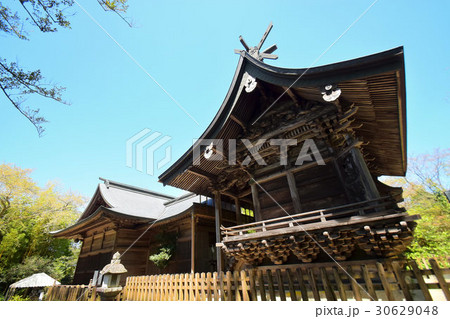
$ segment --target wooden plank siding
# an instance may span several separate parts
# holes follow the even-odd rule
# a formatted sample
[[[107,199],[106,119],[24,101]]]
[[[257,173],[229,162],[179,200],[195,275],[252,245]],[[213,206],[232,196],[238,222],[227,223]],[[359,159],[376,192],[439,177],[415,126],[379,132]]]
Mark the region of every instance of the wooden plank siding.
[[[73,284],[87,285],[95,272],[100,270],[111,261],[112,255],[117,251],[122,254],[126,251],[125,255],[120,260],[128,271],[128,276],[151,275],[166,273],[171,274],[190,272],[211,272],[215,270],[216,258],[211,252],[216,243],[214,224],[214,207],[195,203],[191,208],[190,212],[173,221],[157,223],[152,226],[150,231],[145,232],[150,224],[115,226],[111,223],[95,224],[85,233],[75,274]],[[158,252],[159,248],[158,235],[162,232],[173,232],[177,234],[176,252],[166,268],[162,270],[149,260],[149,256]],[[236,211],[223,210],[224,224],[228,226],[236,225]],[[192,211],[194,211],[194,227],[196,234],[192,237]],[[248,216],[242,216],[243,221],[251,221]],[[125,285],[125,277],[122,277],[122,285]],[[194,259],[194,269],[190,268]],[[194,238],[196,245],[191,245]]]
[[[337,174],[331,165],[317,166],[310,169],[292,174],[291,179],[291,193],[287,187],[288,179],[285,175],[260,184],[258,188],[258,195],[261,213],[261,219],[266,220],[274,218],[286,216],[286,212],[292,215],[304,211],[312,210],[318,207],[327,208],[347,204],[346,195]]]

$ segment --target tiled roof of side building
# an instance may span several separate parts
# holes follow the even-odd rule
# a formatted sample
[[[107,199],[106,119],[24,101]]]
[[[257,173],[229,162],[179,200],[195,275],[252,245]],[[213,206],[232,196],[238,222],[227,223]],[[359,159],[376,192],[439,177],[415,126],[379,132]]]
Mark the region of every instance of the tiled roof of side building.
[[[119,218],[130,218],[138,220],[142,223],[146,221],[150,222],[162,220],[167,220],[184,212],[190,208],[196,202],[200,202],[200,196],[190,193],[186,193],[176,198],[171,196],[155,192],[145,189],[100,178],[104,183],[99,184],[91,200],[77,222],[65,229],[53,232],[54,235],[59,235],[63,236],[67,233],[74,233],[101,217],[102,211],[107,211],[115,214]]]
[[[175,198],[174,197],[131,186],[106,180],[105,183],[98,186],[102,197],[110,209],[111,209],[120,213],[132,216],[153,219],[157,219],[163,212],[165,207],[164,203]]]

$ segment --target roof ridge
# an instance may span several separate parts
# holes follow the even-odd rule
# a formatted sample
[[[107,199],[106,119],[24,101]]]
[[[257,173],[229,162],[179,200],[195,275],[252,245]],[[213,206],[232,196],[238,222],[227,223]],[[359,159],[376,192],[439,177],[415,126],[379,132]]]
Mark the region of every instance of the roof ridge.
[[[171,200],[175,199],[175,197],[173,196],[164,194],[147,189],[139,187],[114,181],[100,177],[98,178],[102,181],[103,181],[107,188],[109,188],[109,186],[112,186],[130,191],[138,192],[139,193],[143,193],[159,197],[163,197],[163,198]]]
[[[181,201],[188,198],[197,196],[196,194],[191,192],[188,192],[180,196],[165,202],[164,201],[164,206],[166,206],[166,207],[179,201]]]

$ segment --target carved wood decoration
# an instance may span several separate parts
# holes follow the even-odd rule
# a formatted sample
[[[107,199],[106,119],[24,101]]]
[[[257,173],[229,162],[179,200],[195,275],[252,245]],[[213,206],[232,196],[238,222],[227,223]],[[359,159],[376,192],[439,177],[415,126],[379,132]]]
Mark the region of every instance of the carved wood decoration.
[[[412,240],[412,231],[417,223],[402,221],[385,225],[380,223],[370,226],[362,226],[355,228],[348,228],[338,229],[330,232],[321,230],[306,233],[302,232],[289,236],[282,235],[258,240],[254,239],[224,242],[223,250],[227,256],[253,266],[261,264],[265,260],[269,261],[274,264],[284,264],[292,253],[300,261],[306,263],[315,261],[320,253],[330,255],[334,260],[341,261],[345,260],[352,256],[356,248],[363,250],[368,256],[384,258],[394,256],[404,251]]]
[[[347,147],[346,136],[353,136],[352,116],[356,114],[357,108],[354,104],[343,107],[330,103],[310,101],[298,98],[295,103],[291,101],[280,102],[280,105],[276,105],[253,125],[249,125],[236,140],[236,160],[234,165],[230,165],[229,157],[225,157],[217,166],[221,173],[210,187],[209,192],[216,190],[237,194],[243,193],[248,187],[248,183],[252,176],[256,176],[260,170],[272,171],[280,168],[280,145],[271,145],[270,140],[277,139],[291,139],[297,141],[297,146],[288,147],[288,165],[294,166],[305,139],[313,139],[323,156],[329,155],[329,148],[333,149],[336,154],[342,151]],[[251,153],[255,149],[262,158],[259,163]],[[243,140],[248,140],[247,146]]]
[[[345,188],[351,199],[355,201],[362,201],[366,199],[366,192],[362,181],[361,180],[361,175],[357,168],[355,161],[351,153],[348,153],[343,156],[337,160],[338,168],[341,172]]]
[[[412,241],[413,237],[412,233],[415,226],[414,224],[409,224],[404,221],[400,221],[399,223],[383,225],[382,227],[373,227],[367,226],[355,233],[355,238],[358,239],[358,246],[365,251],[368,255],[375,256],[380,256],[387,257],[394,256],[404,251]]]
[[[277,49],[277,45],[273,45],[266,49],[261,52],[260,51],[262,46],[271,30],[273,26],[271,22],[266,31],[262,37],[258,45],[253,47],[249,47],[241,35],[239,38],[241,43],[244,47],[245,49],[252,57],[261,61],[266,58],[267,59],[276,59],[279,57],[270,53],[272,53]],[[239,50],[235,49],[235,53],[236,53],[240,54],[242,50]]]
[[[364,253],[370,257],[390,257],[402,253],[412,241],[412,234],[419,216],[406,214],[404,209],[398,208],[394,200],[388,197],[365,201],[322,210],[307,212],[254,223],[248,226],[244,225],[228,227],[222,227],[223,241],[223,250],[228,257],[232,257],[238,262],[253,265],[264,263],[282,264],[287,262],[290,256],[295,256],[300,262],[309,263],[321,258],[331,258],[338,261],[346,260],[354,255],[357,250],[359,256]]]

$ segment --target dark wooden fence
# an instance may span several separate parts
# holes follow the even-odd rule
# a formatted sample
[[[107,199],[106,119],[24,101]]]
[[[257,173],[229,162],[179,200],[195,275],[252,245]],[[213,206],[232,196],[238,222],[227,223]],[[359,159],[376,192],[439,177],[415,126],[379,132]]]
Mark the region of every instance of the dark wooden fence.
[[[228,301],[279,300],[344,300],[450,300],[449,284],[450,280],[450,268],[440,268],[435,260],[429,260],[430,268],[420,268],[415,261],[405,261],[379,260],[359,262],[355,261],[332,263],[269,266],[236,272],[216,273],[172,274],[128,277],[124,288],[117,300],[159,301],[164,300],[180,301],[184,300],[195,301]],[[94,288],[89,286],[56,286],[49,288],[45,300],[98,300]]]

